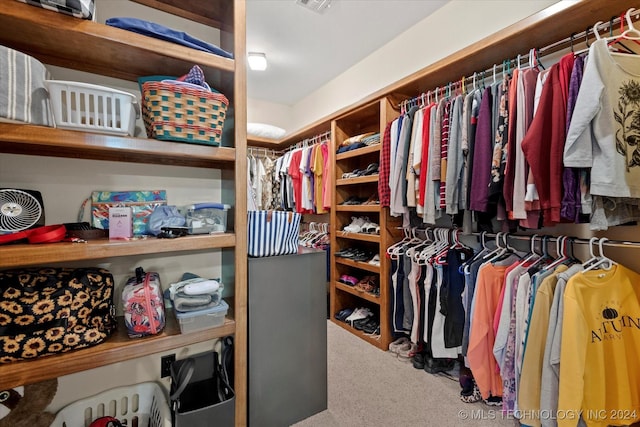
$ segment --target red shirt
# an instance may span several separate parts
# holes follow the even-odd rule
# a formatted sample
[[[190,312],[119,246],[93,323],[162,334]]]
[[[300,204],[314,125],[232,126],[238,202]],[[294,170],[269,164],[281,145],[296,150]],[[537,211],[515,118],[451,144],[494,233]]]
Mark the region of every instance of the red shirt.
[[[569,54],[561,58],[560,62],[552,66],[542,91],[537,111],[529,129],[522,142],[522,147],[525,157],[533,175],[538,192],[545,226],[552,226],[561,221],[560,212],[562,197],[562,183],[564,143],[566,138],[566,105],[567,94],[563,91],[569,87],[561,81],[561,75],[566,75],[566,67],[572,66],[573,54]]]
[[[288,173],[292,179],[292,183],[294,188],[294,194],[295,210],[299,213],[303,213],[304,211],[302,208],[302,175],[299,168],[302,156],[302,150],[297,150],[292,153],[291,158],[290,167],[289,165]]]

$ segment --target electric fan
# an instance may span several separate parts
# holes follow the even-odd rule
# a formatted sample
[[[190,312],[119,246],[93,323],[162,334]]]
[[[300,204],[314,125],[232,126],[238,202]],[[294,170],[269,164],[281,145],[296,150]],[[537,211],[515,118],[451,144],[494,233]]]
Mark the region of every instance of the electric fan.
[[[44,225],[45,221],[42,197],[40,192],[31,190],[9,189],[0,189],[0,234],[19,232],[31,228]]]

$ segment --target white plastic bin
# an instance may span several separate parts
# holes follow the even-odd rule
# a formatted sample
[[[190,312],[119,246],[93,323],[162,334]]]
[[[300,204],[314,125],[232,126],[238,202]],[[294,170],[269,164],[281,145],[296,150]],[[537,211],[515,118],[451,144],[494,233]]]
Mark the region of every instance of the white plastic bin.
[[[75,402],[60,410],[50,427],[88,427],[95,419],[105,416],[112,416],[128,426],[171,427],[171,413],[165,395],[160,385],[154,382],[146,382],[112,389]]]
[[[56,127],[65,129],[104,133],[121,136],[134,135],[136,122],[136,118],[139,114],[138,102],[135,95],[126,92],[103,86],[71,81],[45,80],[45,84],[48,90]]]

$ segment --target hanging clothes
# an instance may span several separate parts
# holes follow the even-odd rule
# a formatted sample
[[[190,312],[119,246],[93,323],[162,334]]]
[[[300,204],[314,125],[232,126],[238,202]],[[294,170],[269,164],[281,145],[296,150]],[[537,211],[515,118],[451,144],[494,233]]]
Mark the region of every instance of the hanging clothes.
[[[558,411],[569,414],[581,414],[589,426],[605,427],[612,423],[612,414],[621,414],[615,423],[631,424],[640,421],[640,365],[637,358],[640,353],[640,274],[618,264],[607,270],[595,270],[578,273],[569,279],[563,296],[564,306],[562,325],[563,339],[561,344]],[[576,422],[568,419],[558,419],[558,427],[574,426]]]
[[[594,198],[595,209],[591,218],[591,230],[605,230],[610,226],[636,220],[640,217],[637,204],[640,197],[640,185],[635,184],[640,176],[640,153],[635,142],[639,135],[635,127],[637,120],[636,115],[631,113],[637,106],[639,102],[636,92],[640,84],[640,62],[635,55],[611,54],[606,39],[594,41],[589,49],[589,59],[586,63],[580,91],[577,98],[564,151],[564,162],[567,167],[590,168],[590,193]]]

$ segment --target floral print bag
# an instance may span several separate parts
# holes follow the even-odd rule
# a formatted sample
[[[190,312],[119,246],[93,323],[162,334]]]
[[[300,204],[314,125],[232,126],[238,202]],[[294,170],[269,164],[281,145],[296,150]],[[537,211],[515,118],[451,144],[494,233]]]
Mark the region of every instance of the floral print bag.
[[[100,268],[48,268],[42,267],[0,271],[0,363],[5,363],[59,353],[99,344],[109,337],[116,327],[114,299],[114,278],[108,270]]]

